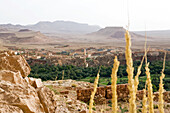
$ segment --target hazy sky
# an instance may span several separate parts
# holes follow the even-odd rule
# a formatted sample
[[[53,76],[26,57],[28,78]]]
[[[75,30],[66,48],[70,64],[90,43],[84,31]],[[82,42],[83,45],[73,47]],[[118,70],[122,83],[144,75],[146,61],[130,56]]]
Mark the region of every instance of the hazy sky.
[[[87,23],[91,25],[100,25],[101,27],[110,26],[126,26],[128,22],[127,21],[127,0],[0,0],[0,24],[12,23],[13,24],[20,24],[24,25],[29,24],[34,24],[40,21],[53,21],[58,20],[73,21],[83,23]],[[130,30],[145,30],[145,23],[147,30],[170,29],[170,0],[129,0],[130,25]]]

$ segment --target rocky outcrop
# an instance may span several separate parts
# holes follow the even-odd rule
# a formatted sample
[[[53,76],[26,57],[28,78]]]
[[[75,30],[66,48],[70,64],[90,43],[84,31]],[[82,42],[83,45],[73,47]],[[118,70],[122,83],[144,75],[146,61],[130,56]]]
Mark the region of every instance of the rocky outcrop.
[[[0,80],[8,81],[14,84],[23,84],[24,82],[24,80],[21,75],[20,71],[16,72],[8,70],[0,70]]]
[[[0,112],[1,113],[24,113],[20,108],[15,106],[9,105],[5,103],[0,103],[0,109],[1,107]]]
[[[55,107],[56,102],[54,98],[54,93],[49,89],[42,84],[41,79],[37,79],[26,77],[28,76],[30,72],[30,68],[29,66],[23,57],[19,55],[16,55],[12,52],[7,51],[5,52],[0,52],[0,113],[54,113],[56,108]]]
[[[10,82],[5,81],[1,81],[0,84],[0,103],[7,103],[5,104],[15,106],[19,108],[25,113],[43,113],[44,111],[44,109],[41,103],[40,104],[40,100],[36,91],[33,87],[28,84],[29,85],[14,84]]]
[[[43,106],[45,112],[48,113],[54,113],[56,108],[55,109],[56,103],[54,99],[54,92],[52,92],[49,88],[45,87],[41,87],[43,88],[39,88],[37,92],[38,92],[38,94],[40,101]]]
[[[19,55],[15,55],[14,52],[8,51],[4,51],[6,52],[0,52],[0,70],[8,70],[16,72],[16,71],[20,71],[20,72],[23,78],[24,77],[25,77],[29,75],[30,74],[30,70],[31,70],[28,64],[24,58],[23,56]]]

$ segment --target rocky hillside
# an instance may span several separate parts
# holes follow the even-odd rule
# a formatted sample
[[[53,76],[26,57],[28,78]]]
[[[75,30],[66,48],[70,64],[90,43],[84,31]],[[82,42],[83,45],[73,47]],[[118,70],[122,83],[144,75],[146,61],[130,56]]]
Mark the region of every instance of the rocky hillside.
[[[26,77],[28,76],[30,72],[30,68],[25,59],[21,56],[14,55],[14,53],[12,52],[6,51],[8,52],[0,52],[0,113],[71,113],[66,105],[66,101],[63,105],[63,101],[58,100],[62,100],[66,97],[59,96],[55,96],[54,92],[42,84],[41,79],[37,79]],[[78,109],[78,111],[73,111],[74,113],[78,113],[85,108],[86,110],[86,106],[85,104],[83,109]],[[81,106],[83,106],[81,102],[79,102],[79,104],[74,106],[78,107],[76,108],[81,108]],[[72,101],[71,98],[69,101],[73,102]],[[76,100],[75,103],[78,103]]]

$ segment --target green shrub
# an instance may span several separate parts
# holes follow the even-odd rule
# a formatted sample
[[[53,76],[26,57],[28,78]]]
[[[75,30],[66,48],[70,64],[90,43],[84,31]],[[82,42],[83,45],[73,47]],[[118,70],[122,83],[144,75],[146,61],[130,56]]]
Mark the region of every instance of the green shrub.
[[[77,85],[75,84],[70,85],[73,87],[77,87]]]

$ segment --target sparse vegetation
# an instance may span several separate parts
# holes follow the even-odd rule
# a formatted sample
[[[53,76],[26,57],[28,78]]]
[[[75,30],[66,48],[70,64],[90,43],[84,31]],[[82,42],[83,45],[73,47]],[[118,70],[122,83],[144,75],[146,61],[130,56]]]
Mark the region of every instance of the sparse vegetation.
[[[158,109],[158,105],[154,104],[153,108],[154,106],[154,109]]]
[[[77,85],[75,84],[70,85],[73,87],[77,87]]]
[[[55,94],[60,94],[55,88],[54,89],[52,85],[50,85],[45,86],[52,90]]]

